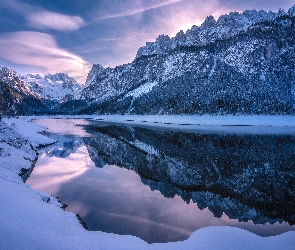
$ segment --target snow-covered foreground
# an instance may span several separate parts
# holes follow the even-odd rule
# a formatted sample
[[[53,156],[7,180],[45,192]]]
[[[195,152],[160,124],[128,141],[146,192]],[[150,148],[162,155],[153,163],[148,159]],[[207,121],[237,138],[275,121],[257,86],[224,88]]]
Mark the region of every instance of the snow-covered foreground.
[[[0,197],[1,201],[0,206],[0,249],[250,249],[295,249],[295,232],[288,232],[278,236],[263,238],[244,230],[230,227],[211,227],[201,229],[192,234],[187,241],[162,244],[148,244],[138,238],[131,236],[123,236],[100,232],[89,232],[84,229],[74,214],[60,209],[61,205],[56,198],[42,192],[33,189],[22,181],[21,177],[18,175],[23,168],[29,169],[36,158],[37,154],[34,148],[42,144],[49,144],[53,142],[52,140],[37,133],[45,128],[35,124],[29,123],[29,118],[21,118],[17,119],[4,119],[0,124]]]

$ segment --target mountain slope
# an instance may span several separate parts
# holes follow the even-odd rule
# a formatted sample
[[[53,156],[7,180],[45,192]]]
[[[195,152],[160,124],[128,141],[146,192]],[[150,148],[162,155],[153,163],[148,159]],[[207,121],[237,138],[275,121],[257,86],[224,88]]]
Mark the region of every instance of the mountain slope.
[[[16,71],[4,67],[0,67],[0,112],[4,115],[19,115],[36,114],[43,113],[48,109],[35,94],[31,90],[20,78]]]
[[[241,14],[236,12],[221,16],[216,22],[212,16],[208,17],[200,27],[194,26],[185,33],[181,31],[173,38],[162,35],[153,43],[148,43],[138,50],[135,60],[129,64],[116,67],[103,69],[101,65],[94,65],[85,89],[81,92],[81,100],[92,100],[89,104],[80,109],[79,112],[97,113],[140,114],[287,114],[294,113],[295,95],[295,60],[295,28],[294,5],[287,13],[281,9],[278,13],[259,11],[246,11]]]

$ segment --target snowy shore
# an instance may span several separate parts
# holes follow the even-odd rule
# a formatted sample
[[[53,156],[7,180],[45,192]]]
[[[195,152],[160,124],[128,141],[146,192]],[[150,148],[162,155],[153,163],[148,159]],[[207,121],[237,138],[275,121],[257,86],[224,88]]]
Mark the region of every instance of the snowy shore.
[[[30,169],[37,156],[36,148],[40,145],[54,143],[50,138],[37,134],[46,128],[29,122],[30,118],[23,117],[10,119],[4,118],[0,123],[0,202],[0,249],[259,249],[295,249],[295,232],[289,232],[276,236],[264,238],[244,230],[230,227],[211,227],[198,230],[186,241],[161,244],[149,244],[138,238],[131,236],[125,236],[99,232],[90,232],[84,229],[74,214],[61,209],[61,203],[55,198],[45,193],[33,189],[23,181],[19,174],[22,169]],[[117,123],[151,123],[169,126],[183,124],[217,125],[222,126],[241,125],[266,127],[271,126],[293,130],[295,125],[295,117],[278,117],[274,118],[268,117],[259,120],[249,117],[232,118],[226,121],[218,117],[202,117],[198,119],[194,117],[182,117],[130,116],[90,116],[94,119]]]
[[[98,116],[93,116],[93,119],[103,121],[117,122],[124,123],[144,123],[168,125],[183,125],[206,126],[261,126],[284,127],[295,127],[295,116],[288,115],[286,116],[279,115],[275,116],[265,115],[253,115],[237,116],[231,115],[223,116],[201,115],[203,116],[191,115],[160,115],[162,116],[154,115],[102,115]]]
[[[246,116],[235,116],[231,115],[225,116],[217,116],[205,115],[201,116],[191,115],[176,115],[172,116],[164,115],[159,116],[153,115],[103,115],[99,116],[93,116],[91,120],[116,124],[121,124],[135,126],[144,126],[182,131],[202,133],[207,133],[248,134],[295,134],[295,116],[268,116],[264,115]]]

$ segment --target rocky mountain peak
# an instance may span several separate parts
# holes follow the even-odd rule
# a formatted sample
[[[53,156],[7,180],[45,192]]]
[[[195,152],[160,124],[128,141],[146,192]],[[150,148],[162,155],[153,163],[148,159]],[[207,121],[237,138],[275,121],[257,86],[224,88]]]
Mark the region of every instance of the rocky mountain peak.
[[[95,81],[96,77],[100,75],[105,69],[101,64],[93,64],[93,65],[87,76],[86,82],[85,83],[85,87],[89,87],[87,86],[91,85],[91,83]]]
[[[83,88],[81,84],[77,83],[75,79],[71,77],[64,73],[57,73],[55,74],[46,74],[44,77],[40,74],[28,74],[21,77],[24,82],[28,85],[32,92],[41,99],[46,99],[46,100],[62,102],[62,101],[72,99],[78,99],[79,95]]]
[[[73,90],[78,87],[79,89],[81,85],[78,83],[77,82],[73,77],[69,77],[67,74],[63,73],[57,73],[55,74],[47,74],[44,76],[44,80],[47,81],[52,84],[55,82],[56,83],[60,83],[62,86],[62,88],[67,89]],[[38,79],[43,79],[41,78],[40,78]]]
[[[294,17],[295,15],[295,3],[288,11],[288,13],[289,15]]]
[[[0,65],[0,81],[4,82],[10,86],[13,89],[21,93],[23,93],[26,95],[34,95],[32,91],[30,89],[22,80],[20,76],[15,70],[6,68],[7,67],[1,67]]]
[[[221,15],[216,22],[213,16],[208,16],[200,26],[194,26],[184,34],[181,30],[175,37],[171,38],[166,35],[161,35],[153,42],[147,42],[145,46],[139,48],[137,53],[136,58],[140,58],[141,56],[156,55],[154,54],[162,55],[177,47],[186,46],[203,46],[221,39],[227,39],[247,30],[247,28],[264,21],[271,21],[278,17],[287,14],[284,10],[280,9],[277,14],[271,11],[267,12],[263,10],[258,11],[254,10],[247,10],[242,13],[236,12],[230,12],[229,14]],[[294,6],[287,12],[291,15],[295,15],[295,8]]]
[[[278,12],[278,14],[279,16],[287,14],[286,13],[286,11],[285,10],[280,8]]]
[[[209,16],[207,16],[205,20],[201,25],[202,28],[211,28],[215,26],[216,25],[216,21],[214,17],[211,15]]]

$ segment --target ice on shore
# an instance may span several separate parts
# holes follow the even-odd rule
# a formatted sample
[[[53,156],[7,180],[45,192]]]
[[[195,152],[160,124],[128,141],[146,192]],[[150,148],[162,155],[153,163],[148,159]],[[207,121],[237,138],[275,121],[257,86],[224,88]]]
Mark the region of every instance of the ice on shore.
[[[93,116],[93,120],[99,120],[115,122],[121,122],[128,123],[135,122],[140,123],[144,122],[151,123],[169,124],[180,125],[196,125],[219,126],[235,126],[233,125],[242,126],[265,126],[282,127],[286,127],[295,126],[295,116],[287,115],[286,116],[280,115],[270,116],[272,115],[253,115],[237,116],[231,115],[223,116],[203,115],[201,116],[195,115],[134,115],[102,115],[98,116]]]
[[[295,134],[295,116],[267,116],[263,115],[247,116],[235,116],[231,115],[225,116],[217,116],[205,115],[201,116],[193,115],[163,115],[159,116],[155,115],[103,115],[99,116],[93,116],[92,120],[96,121],[135,126],[163,127],[166,129],[170,129],[202,133],[227,133],[234,134],[232,133],[247,134]]]

